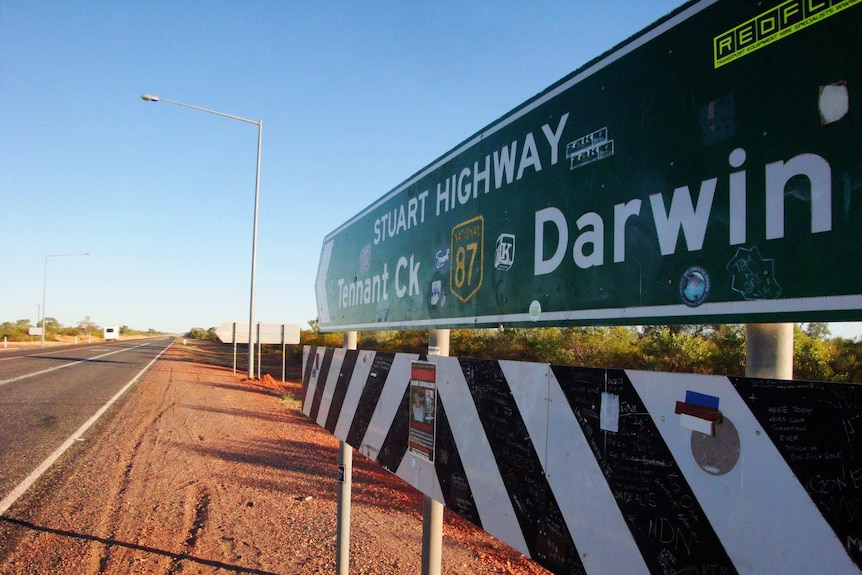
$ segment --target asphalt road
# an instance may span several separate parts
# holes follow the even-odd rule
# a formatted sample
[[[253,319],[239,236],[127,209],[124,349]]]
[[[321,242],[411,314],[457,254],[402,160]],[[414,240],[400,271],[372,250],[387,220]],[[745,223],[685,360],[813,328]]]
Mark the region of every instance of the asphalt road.
[[[100,411],[174,341],[173,337],[155,338],[33,350],[10,351],[0,354],[0,503],[40,466],[68,441],[86,441],[86,433],[79,434],[79,429]]]

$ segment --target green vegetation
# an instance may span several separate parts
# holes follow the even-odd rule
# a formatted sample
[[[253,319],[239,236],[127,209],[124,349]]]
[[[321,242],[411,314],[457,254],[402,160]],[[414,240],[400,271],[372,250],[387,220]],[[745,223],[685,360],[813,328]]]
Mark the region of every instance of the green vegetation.
[[[186,332],[183,336],[191,339],[195,339],[215,341],[219,341],[215,333],[217,328],[211,326],[209,329],[205,330],[199,327],[195,327]]]
[[[451,330],[451,348],[457,356],[544,362],[553,364],[738,376],[744,375],[746,330],[744,325],[662,325],[641,327],[589,327]],[[862,383],[862,340],[832,337],[825,322],[796,324],[794,339],[794,379]],[[358,348],[396,352],[427,353],[428,332],[420,330],[360,332]],[[74,327],[60,325],[54,317],[46,318],[46,339],[53,342],[62,336],[70,337],[91,335],[101,337],[102,329],[87,316]],[[342,333],[320,333],[317,321],[309,321],[309,329],[302,332],[301,345],[342,347]],[[0,323],[0,337],[12,342],[36,339],[29,335],[30,319]],[[195,327],[183,335],[188,338],[218,341],[214,327],[207,329]],[[122,325],[120,331],[122,336],[163,334],[153,329],[142,331]],[[290,345],[295,360],[301,358],[301,348]]]
[[[79,321],[77,326],[63,326],[55,318],[48,316],[44,322],[46,326],[45,337],[46,341],[56,341],[62,336],[71,337],[102,336],[102,328],[91,320],[90,316],[86,316],[83,320]],[[41,321],[34,326],[29,319],[22,319],[15,322],[5,322],[0,325],[0,339],[5,338],[10,342],[20,342],[29,341],[38,337],[29,335],[30,327],[41,327]],[[120,334],[125,336],[142,335],[148,336],[163,335],[158,330],[150,329],[145,331],[133,329],[123,324],[120,328]]]
[[[744,325],[661,325],[640,327],[589,327],[452,330],[450,344],[454,356],[544,362],[553,364],[688,373],[745,376],[746,329]],[[826,322],[796,324],[794,338],[794,379],[862,383],[862,339],[832,338]],[[428,333],[424,330],[359,332],[358,348],[394,352],[427,353]],[[342,333],[320,333],[317,320],[312,320],[301,335],[301,344],[341,348],[343,341]],[[218,341],[214,329],[194,328],[184,335],[190,338]],[[289,345],[289,353],[294,360],[301,360],[301,347]]]
[[[454,356],[535,361],[557,364],[689,373],[741,376],[745,374],[746,329],[744,325],[662,325],[639,328],[627,327],[583,327],[515,329],[452,330],[450,344]],[[794,379],[805,380],[862,382],[862,341],[831,337],[826,323],[796,324],[794,338]],[[359,349],[418,353],[427,353],[428,336],[426,331],[389,331],[385,332],[359,332]],[[302,332],[302,344],[341,347],[342,333],[322,334],[317,328],[317,322],[311,321],[309,331]]]

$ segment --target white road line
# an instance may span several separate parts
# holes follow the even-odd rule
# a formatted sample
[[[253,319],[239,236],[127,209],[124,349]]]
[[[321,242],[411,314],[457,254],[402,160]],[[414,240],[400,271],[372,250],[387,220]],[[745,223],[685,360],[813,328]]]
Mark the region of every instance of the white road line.
[[[56,450],[20,483],[0,502],[0,516],[4,515],[9,508],[35,483],[46,470],[50,468],[69,447],[74,443],[150,368],[171,345],[171,343],[154,358],[131,380],[77,430]]]
[[[65,347],[62,349],[56,349],[53,351],[34,351],[33,353],[29,353],[25,355],[17,355],[10,357],[0,357],[0,361],[10,361],[14,359],[26,359],[30,357],[34,357],[44,355],[52,355],[56,353],[65,353],[77,349],[89,349],[85,347],[73,348]],[[106,351],[103,347],[102,349],[92,349],[92,351]]]
[[[26,359],[39,356],[49,355],[67,352],[71,351],[71,348],[65,347],[62,349],[51,351],[38,351],[24,355],[19,355],[17,356],[0,358],[0,361],[9,361],[13,360]],[[86,348],[78,348],[81,349],[88,349]]]
[[[7,384],[54,371],[101,358],[126,351],[130,351],[146,345],[146,343],[129,348],[125,348],[89,358],[57,366],[40,371],[19,376],[5,380],[0,380],[0,386]]]

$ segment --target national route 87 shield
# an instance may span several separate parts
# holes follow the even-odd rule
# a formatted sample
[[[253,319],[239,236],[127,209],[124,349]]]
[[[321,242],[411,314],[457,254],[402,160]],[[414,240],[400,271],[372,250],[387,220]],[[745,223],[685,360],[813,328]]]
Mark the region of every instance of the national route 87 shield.
[[[475,295],[481,286],[483,279],[484,228],[484,216],[478,216],[457,224],[452,230],[450,246],[450,290],[461,302],[467,302]]]

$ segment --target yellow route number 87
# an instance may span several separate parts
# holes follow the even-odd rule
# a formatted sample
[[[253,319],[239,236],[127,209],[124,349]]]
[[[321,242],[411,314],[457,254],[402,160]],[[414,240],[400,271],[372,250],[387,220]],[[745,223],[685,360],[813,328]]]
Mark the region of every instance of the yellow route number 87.
[[[481,215],[454,226],[452,231],[450,248],[453,255],[450,265],[450,290],[457,298],[463,302],[470,300],[476,293],[482,284],[483,272],[484,219]]]

